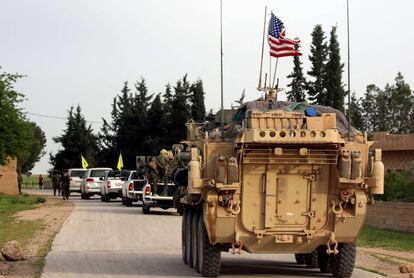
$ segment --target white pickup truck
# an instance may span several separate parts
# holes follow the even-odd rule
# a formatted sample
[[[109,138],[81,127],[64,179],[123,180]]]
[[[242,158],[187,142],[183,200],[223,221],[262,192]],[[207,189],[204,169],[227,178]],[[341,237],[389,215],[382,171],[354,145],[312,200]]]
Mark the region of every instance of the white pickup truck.
[[[155,194],[152,193],[150,184],[146,184],[143,189],[142,196],[142,210],[143,214],[150,214],[151,208],[160,208],[166,210],[174,207],[173,197],[176,192],[178,188],[174,183],[170,182],[167,183],[167,188],[165,188],[165,183],[159,180],[157,188],[157,193]]]
[[[113,170],[110,168],[91,168],[87,170],[87,171],[84,178],[81,183],[81,198],[84,199],[90,199],[91,196],[96,195],[100,195],[101,193],[101,185],[103,181],[103,179],[108,171]]]
[[[136,171],[130,171],[128,178],[126,180],[123,185],[122,190],[122,204],[128,206],[132,206],[132,202],[137,202],[142,199],[142,193],[143,188],[147,183],[147,181],[143,174],[141,174]]]
[[[101,185],[101,201],[105,202],[109,202],[111,199],[115,199],[119,197],[122,197],[122,190],[124,183],[128,177],[130,172],[131,171],[125,170],[111,170],[106,173],[106,174]]]

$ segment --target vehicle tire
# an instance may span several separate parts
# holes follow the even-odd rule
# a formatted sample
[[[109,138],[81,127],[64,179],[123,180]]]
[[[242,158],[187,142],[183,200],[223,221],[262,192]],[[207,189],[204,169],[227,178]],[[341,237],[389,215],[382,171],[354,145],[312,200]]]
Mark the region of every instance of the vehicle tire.
[[[105,200],[104,195],[101,194],[101,202],[104,202]]]
[[[216,246],[212,245],[209,240],[207,232],[204,224],[203,217],[199,217],[198,228],[198,235],[197,239],[198,245],[198,255],[199,271],[203,277],[216,277],[220,274],[221,264],[221,253],[220,249]]]
[[[124,197],[122,197],[122,205],[125,206],[126,205],[126,201]]]
[[[198,272],[200,272],[198,262],[198,246],[197,242],[198,228],[198,222],[201,215],[200,211],[194,211],[192,223],[191,237],[192,243],[191,241],[192,247],[192,254],[193,268]]]
[[[143,214],[150,214],[150,206],[143,204],[142,206],[142,210]]]
[[[305,254],[305,261],[307,268],[318,268],[318,254],[317,250],[316,250],[311,253]]]
[[[318,250],[318,262],[319,268],[322,273],[332,273],[332,255],[328,255],[326,252],[326,247],[320,247]]]
[[[91,196],[92,195],[90,195],[86,193],[85,192],[84,199],[89,200]]]
[[[187,213],[187,209],[184,209],[183,215],[182,217],[181,234],[182,255],[182,259],[185,264],[187,264],[186,244],[186,223]]]
[[[106,202],[110,202],[111,199],[109,195],[106,194],[104,197],[104,201]]]
[[[84,193],[81,193],[81,199],[85,199],[85,197]],[[63,195],[63,194],[62,193],[62,195]]]
[[[301,253],[295,253],[295,259],[297,263],[298,264],[302,264],[300,265],[306,264],[305,258],[305,254]]]
[[[125,205],[128,207],[131,207],[132,205],[132,200],[131,200],[127,198],[125,201]]]
[[[349,278],[352,274],[355,266],[356,254],[356,248],[355,243],[340,243],[338,247],[339,254],[333,255],[332,266],[332,272],[334,277],[341,278]]]
[[[192,224],[194,212],[192,209],[188,209],[186,221],[186,259],[188,266],[193,267],[193,263],[192,244]]]
[[[177,213],[181,216],[183,216],[184,212],[184,208],[181,206],[180,205],[177,209]]]

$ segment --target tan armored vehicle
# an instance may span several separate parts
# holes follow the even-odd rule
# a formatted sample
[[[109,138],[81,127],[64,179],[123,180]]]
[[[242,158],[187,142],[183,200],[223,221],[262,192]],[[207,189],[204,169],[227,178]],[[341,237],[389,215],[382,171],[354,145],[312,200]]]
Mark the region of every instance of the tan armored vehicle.
[[[383,165],[381,161],[381,150],[368,150],[373,142],[367,141],[367,136],[353,129],[349,131],[343,113],[329,107],[313,106],[318,115],[312,117],[305,111],[292,109],[291,103],[260,100],[246,104],[236,115],[237,120],[223,132],[216,130],[208,133],[192,121],[187,124],[188,133],[186,142],[187,148],[176,148],[177,156],[189,159],[188,166],[175,172],[179,177],[176,182],[184,186],[180,202],[185,208],[182,223],[182,249],[183,261],[205,277],[219,276],[221,251],[236,253],[244,251],[250,253],[295,253],[298,263],[306,263],[308,267],[319,267],[322,272],[330,272],[335,277],[350,277],[354,268],[356,248],[355,241],[365,219],[367,207],[372,201],[372,194],[383,194]],[[188,179],[181,178],[188,170]]]

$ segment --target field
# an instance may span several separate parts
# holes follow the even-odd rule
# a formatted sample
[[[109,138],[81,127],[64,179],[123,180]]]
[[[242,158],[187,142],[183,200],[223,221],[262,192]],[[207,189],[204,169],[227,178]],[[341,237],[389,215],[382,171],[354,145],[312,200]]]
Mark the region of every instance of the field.
[[[35,189],[39,188],[38,185],[38,179],[39,175],[33,175],[29,176],[23,175],[22,188],[25,189]],[[42,174],[43,178],[44,178],[43,183],[45,185],[50,183],[51,181],[47,174]]]
[[[394,231],[381,229],[365,225],[362,230],[358,238],[357,243],[358,246],[367,247],[381,248],[390,250],[405,251],[410,251],[414,252],[414,234],[411,233]]]
[[[37,204],[44,203],[45,199],[42,197],[30,196],[26,195],[14,196],[6,196],[0,195],[0,247],[7,241],[12,240],[16,240],[21,243],[27,242],[33,235],[35,233],[44,229],[44,225],[37,221],[31,221],[15,220],[14,214],[20,211],[27,210],[35,208]]]

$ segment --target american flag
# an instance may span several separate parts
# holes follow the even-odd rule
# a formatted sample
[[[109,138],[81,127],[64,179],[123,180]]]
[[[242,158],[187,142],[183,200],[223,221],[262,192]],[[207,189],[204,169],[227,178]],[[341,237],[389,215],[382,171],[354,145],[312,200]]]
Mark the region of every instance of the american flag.
[[[303,55],[295,49],[295,44],[299,44],[300,40],[292,40],[285,37],[285,28],[283,22],[272,13],[269,23],[268,34],[268,41],[270,48],[270,55],[274,57],[298,56]]]

